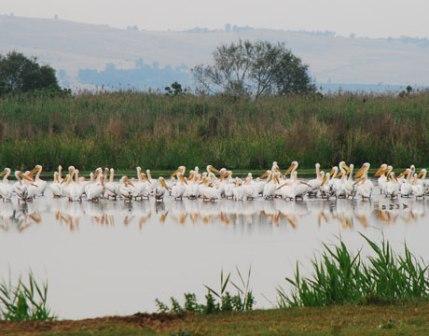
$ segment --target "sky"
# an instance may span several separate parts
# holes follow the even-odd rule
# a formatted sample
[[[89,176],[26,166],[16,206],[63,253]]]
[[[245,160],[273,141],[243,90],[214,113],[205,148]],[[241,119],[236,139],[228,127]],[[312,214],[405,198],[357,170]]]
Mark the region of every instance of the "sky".
[[[121,28],[131,25],[137,25],[140,29],[153,30],[181,30],[195,27],[222,28],[227,23],[243,26],[247,25],[260,28],[269,28],[293,30],[322,31],[333,31],[346,36],[353,33],[358,36],[379,37],[397,37],[402,36],[429,37],[429,0],[0,0],[0,14],[12,14],[19,16],[53,18],[56,14],[61,19],[90,23],[105,24]]]

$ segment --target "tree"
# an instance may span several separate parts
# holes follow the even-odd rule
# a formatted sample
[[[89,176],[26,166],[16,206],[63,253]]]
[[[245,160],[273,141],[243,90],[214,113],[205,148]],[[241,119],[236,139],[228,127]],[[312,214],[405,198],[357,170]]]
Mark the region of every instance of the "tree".
[[[258,97],[264,95],[281,95],[293,93],[303,94],[315,92],[316,88],[308,73],[308,66],[302,63],[301,59],[296,56],[281,43],[273,44],[267,41],[252,42],[239,40],[241,41],[218,47],[213,54],[213,65],[199,65],[191,69],[200,90],[210,93],[223,93],[236,96],[247,95]]]
[[[172,83],[171,86],[169,86],[165,87],[166,95],[168,95],[175,96],[180,95],[184,92],[182,88],[182,85],[176,81]]]
[[[48,89],[54,91],[61,91],[53,68],[48,65],[38,65],[36,58],[27,58],[22,53],[14,52],[9,53],[5,56],[0,55],[0,95],[12,93],[18,93],[44,89]]]

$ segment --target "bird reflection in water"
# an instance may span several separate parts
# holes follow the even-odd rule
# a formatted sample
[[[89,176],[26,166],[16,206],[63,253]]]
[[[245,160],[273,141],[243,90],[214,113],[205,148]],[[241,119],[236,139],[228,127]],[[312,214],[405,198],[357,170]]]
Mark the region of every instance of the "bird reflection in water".
[[[12,203],[9,203],[0,210],[0,229],[4,231],[8,231],[13,228],[19,232],[23,232],[34,224],[42,224],[42,217],[39,211],[30,210],[27,203],[21,203],[16,206],[13,206]]]
[[[48,221],[53,219],[72,232],[79,230],[80,226],[91,223],[99,227],[114,227],[117,222],[125,227],[136,227],[141,230],[149,223],[154,224],[176,224],[184,226],[213,225],[221,225],[227,229],[236,228],[246,232],[251,232],[257,228],[261,230],[268,230],[279,227],[284,228],[298,229],[304,223],[317,223],[319,227],[326,225],[338,225],[340,229],[350,230],[380,225],[391,225],[397,223],[411,223],[425,221],[427,200],[391,199],[379,198],[371,202],[365,202],[344,200],[322,201],[317,200],[305,202],[290,202],[279,199],[267,200],[256,200],[252,202],[235,202],[228,200],[221,200],[217,202],[205,202],[193,200],[171,200],[167,202],[154,202],[150,201],[134,202],[94,202],[71,203],[60,200],[52,200],[45,202],[36,200],[32,203],[7,202],[0,209],[0,230],[7,232],[14,228],[18,232],[26,231],[30,226],[42,223],[42,217]]]

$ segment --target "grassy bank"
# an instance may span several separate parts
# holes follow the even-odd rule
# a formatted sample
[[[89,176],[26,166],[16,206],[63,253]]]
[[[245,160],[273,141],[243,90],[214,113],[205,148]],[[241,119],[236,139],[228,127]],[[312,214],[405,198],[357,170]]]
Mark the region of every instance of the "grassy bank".
[[[150,336],[154,335],[177,336],[194,336],[281,335],[299,336],[308,335],[316,336],[341,335],[347,336],[384,335],[427,335],[429,331],[429,303],[410,303],[403,305],[362,306],[336,306],[320,308],[298,308],[257,311],[242,313],[220,314],[205,316],[188,314],[183,316],[153,315],[138,314],[127,317],[114,317],[76,321],[60,321],[44,323],[12,323],[0,322],[1,334],[7,336],[23,335],[32,336],[57,336],[61,335],[74,336]]]
[[[344,95],[322,97],[304,97],[300,96],[263,98],[257,101],[244,99],[238,100],[222,97],[204,97],[190,96],[172,97],[142,93],[122,92],[118,93],[85,94],[69,97],[9,97],[0,99],[0,165],[15,168],[28,168],[39,162],[51,171],[59,163],[64,165],[75,164],[82,170],[89,170],[99,166],[111,166],[123,169],[129,169],[139,165],[145,168],[169,170],[182,164],[189,166],[212,164],[237,169],[265,169],[276,159],[283,167],[297,159],[303,167],[311,168],[317,160],[328,167],[342,159],[357,164],[368,161],[375,165],[385,161],[396,166],[406,167],[412,163],[418,166],[429,166],[429,93],[421,93],[405,97]]]

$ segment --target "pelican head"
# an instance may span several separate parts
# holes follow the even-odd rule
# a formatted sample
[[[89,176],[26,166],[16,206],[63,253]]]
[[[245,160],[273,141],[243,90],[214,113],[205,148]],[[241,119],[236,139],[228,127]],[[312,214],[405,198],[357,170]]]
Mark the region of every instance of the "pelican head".
[[[427,170],[425,169],[421,169],[421,170],[418,175],[418,178],[421,179],[425,179],[427,174]]]
[[[332,167],[331,172],[329,174],[331,178],[335,178],[337,176],[338,172],[338,168],[339,167],[336,166]]]
[[[162,176],[158,178],[159,183],[162,187],[167,188],[167,186],[164,178]]]
[[[374,175],[375,177],[379,177],[385,174],[388,168],[388,165],[384,163],[383,163],[375,173]]]
[[[151,176],[151,172],[148,168],[146,171],[146,173],[147,177],[150,182],[152,178]]]
[[[356,172],[355,177],[356,178],[360,178],[365,175],[368,171],[370,167],[370,164],[367,162],[365,162],[360,169]]]
[[[289,167],[286,171],[285,174],[286,176],[297,169],[299,164],[298,163],[297,161],[293,161]]]

